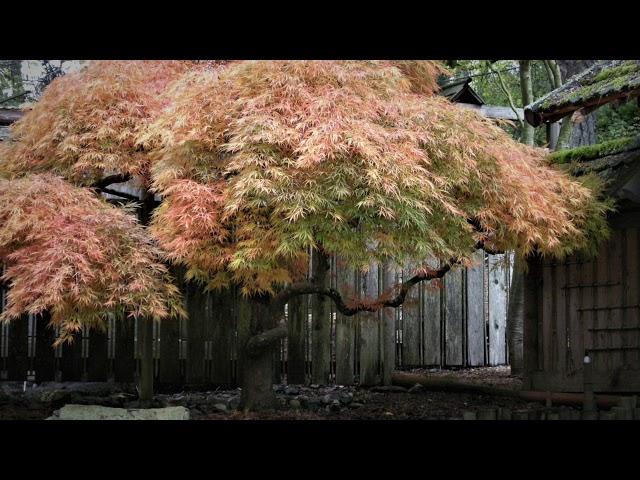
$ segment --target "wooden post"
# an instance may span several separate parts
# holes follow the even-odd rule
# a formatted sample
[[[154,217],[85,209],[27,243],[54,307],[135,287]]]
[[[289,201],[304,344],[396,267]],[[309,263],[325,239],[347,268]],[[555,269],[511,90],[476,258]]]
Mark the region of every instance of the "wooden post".
[[[330,364],[330,308],[329,301],[326,297],[318,295],[312,295],[312,383],[322,385],[329,384]],[[330,269],[329,257],[324,253],[317,250],[312,250],[312,276],[315,284],[325,287],[330,287],[330,282],[329,267]]]
[[[36,382],[51,381],[55,380],[55,350],[52,345],[55,340],[55,332],[49,325],[50,316],[47,311],[42,314],[37,316],[36,321],[36,350],[35,363],[35,374]]]
[[[116,382],[128,383],[132,383],[134,380],[136,365],[134,353],[134,329],[135,325],[133,320],[127,318],[115,320],[115,343],[114,366],[114,376]]]
[[[108,354],[108,340],[106,332],[102,332],[97,330],[92,330],[89,335],[89,347],[88,364],[87,368],[89,381],[103,382],[107,380]]]
[[[287,362],[287,382],[290,384],[304,384],[306,381],[305,368],[305,351],[304,347],[305,331],[305,326],[308,313],[307,310],[307,296],[297,296],[292,298],[288,305],[288,339]]]
[[[584,371],[583,379],[584,397],[583,408],[584,412],[591,412],[595,411],[595,404],[593,384],[593,364],[592,359],[589,354],[589,352],[585,352],[583,367],[583,373]]]

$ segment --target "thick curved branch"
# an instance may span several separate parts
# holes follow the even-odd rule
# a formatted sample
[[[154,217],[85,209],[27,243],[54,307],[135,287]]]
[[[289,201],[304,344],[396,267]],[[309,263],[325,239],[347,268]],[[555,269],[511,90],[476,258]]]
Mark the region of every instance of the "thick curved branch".
[[[260,333],[251,337],[246,345],[246,353],[250,356],[258,356],[276,342],[287,336],[287,328],[284,326],[279,326]]]
[[[103,189],[113,184],[119,183],[123,183],[128,181],[131,179],[131,175],[127,174],[115,174],[117,175],[112,175],[105,177],[91,185],[92,188]]]
[[[411,288],[418,283],[442,277],[451,269],[454,264],[459,263],[455,260],[452,260],[438,268],[431,269],[427,269],[415,275],[399,285],[399,289],[395,295],[391,297],[386,292],[381,295],[373,302],[363,302],[349,306],[345,302],[341,294],[337,290],[320,286],[307,282],[299,282],[290,285],[273,299],[274,303],[283,305],[295,296],[307,294],[316,294],[328,297],[333,301],[338,311],[345,316],[352,316],[360,312],[366,311],[373,312],[385,307],[397,307],[403,304],[407,294]]]

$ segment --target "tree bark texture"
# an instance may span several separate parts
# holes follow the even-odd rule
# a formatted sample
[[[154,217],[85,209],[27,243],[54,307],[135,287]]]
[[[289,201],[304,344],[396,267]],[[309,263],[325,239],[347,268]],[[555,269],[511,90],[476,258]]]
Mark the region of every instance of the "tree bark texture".
[[[579,123],[573,123],[572,131],[568,146],[570,148],[597,143],[597,138],[596,123],[597,119],[596,112],[592,112],[584,117],[584,120]],[[561,73],[564,83],[571,77],[585,70],[595,64],[597,60],[556,60]],[[570,121],[570,117],[565,117],[562,122]]]

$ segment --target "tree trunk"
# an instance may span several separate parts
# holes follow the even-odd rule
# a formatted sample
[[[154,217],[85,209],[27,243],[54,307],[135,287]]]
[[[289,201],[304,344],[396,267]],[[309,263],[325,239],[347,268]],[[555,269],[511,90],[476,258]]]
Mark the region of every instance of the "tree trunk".
[[[273,390],[273,355],[276,342],[263,349],[258,353],[249,351],[248,344],[251,340],[275,326],[275,316],[268,303],[261,302],[250,298],[249,303],[250,316],[249,323],[250,336],[239,347],[242,353],[241,397],[240,408],[245,411],[254,411],[272,409],[276,404],[276,399]]]
[[[521,89],[523,108],[530,104],[534,101],[533,95],[530,60],[519,60],[519,68]],[[534,134],[535,132],[534,127],[527,122],[523,122],[523,127],[521,141],[526,144],[532,146],[534,145]]]
[[[573,123],[572,130],[568,146],[570,148],[597,143],[596,120],[596,112],[592,112],[584,117],[583,121],[579,123]],[[596,60],[556,60],[562,75],[564,83],[571,77],[585,70],[595,64]],[[562,122],[570,121],[570,117],[565,117]]]
[[[509,299],[507,319],[507,328],[509,355],[509,361],[512,375],[521,375],[523,372],[523,340],[524,318],[524,272],[521,265],[521,260],[515,257],[512,278],[509,293]]]
[[[264,350],[259,356],[247,355],[244,360],[244,368],[242,381],[241,408],[245,411],[255,411],[273,409],[276,404],[276,398],[272,387],[273,371],[273,348]]]

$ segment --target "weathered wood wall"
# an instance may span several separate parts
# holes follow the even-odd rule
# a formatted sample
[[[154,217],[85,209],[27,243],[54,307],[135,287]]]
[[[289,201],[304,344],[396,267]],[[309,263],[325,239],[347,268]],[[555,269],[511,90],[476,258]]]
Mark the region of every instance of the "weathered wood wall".
[[[274,382],[355,384],[372,385],[390,382],[390,373],[395,368],[426,367],[458,367],[506,364],[506,308],[509,265],[502,256],[487,256],[478,251],[474,267],[454,269],[441,280],[420,284],[412,290],[406,303],[401,308],[344,317],[332,307],[322,309],[308,296],[299,297],[290,303],[282,314],[287,316],[289,335],[273,357],[276,367]],[[156,381],[161,385],[173,386],[210,384],[229,386],[238,385],[243,361],[238,354],[238,345],[246,336],[246,315],[242,316],[243,301],[232,293],[206,293],[191,285],[182,285],[190,318],[184,321],[170,320],[154,327],[154,352]],[[85,332],[74,343],[55,350],[50,347],[56,333],[46,327],[46,318],[38,318],[31,323],[18,321],[2,328],[0,338],[0,379],[17,380],[106,381],[133,382],[139,373],[138,326],[133,322],[112,320],[107,333]],[[347,297],[376,297],[390,285],[412,274],[411,266],[401,270],[373,264],[368,272],[358,272],[334,258],[331,262],[329,281]],[[313,317],[315,311],[322,311],[322,320]],[[323,361],[314,371],[314,358]],[[29,351],[28,342],[35,342],[35,348]]]
[[[530,388],[541,390],[583,392],[583,357],[588,353],[592,359],[594,390],[605,392],[640,392],[640,292],[638,251],[640,230],[636,224],[625,222],[622,215],[618,226],[614,229],[608,242],[602,245],[596,258],[568,257],[565,261],[549,260],[542,261],[535,291],[536,298],[528,298],[535,311],[525,327],[525,351],[529,354],[527,380]]]

